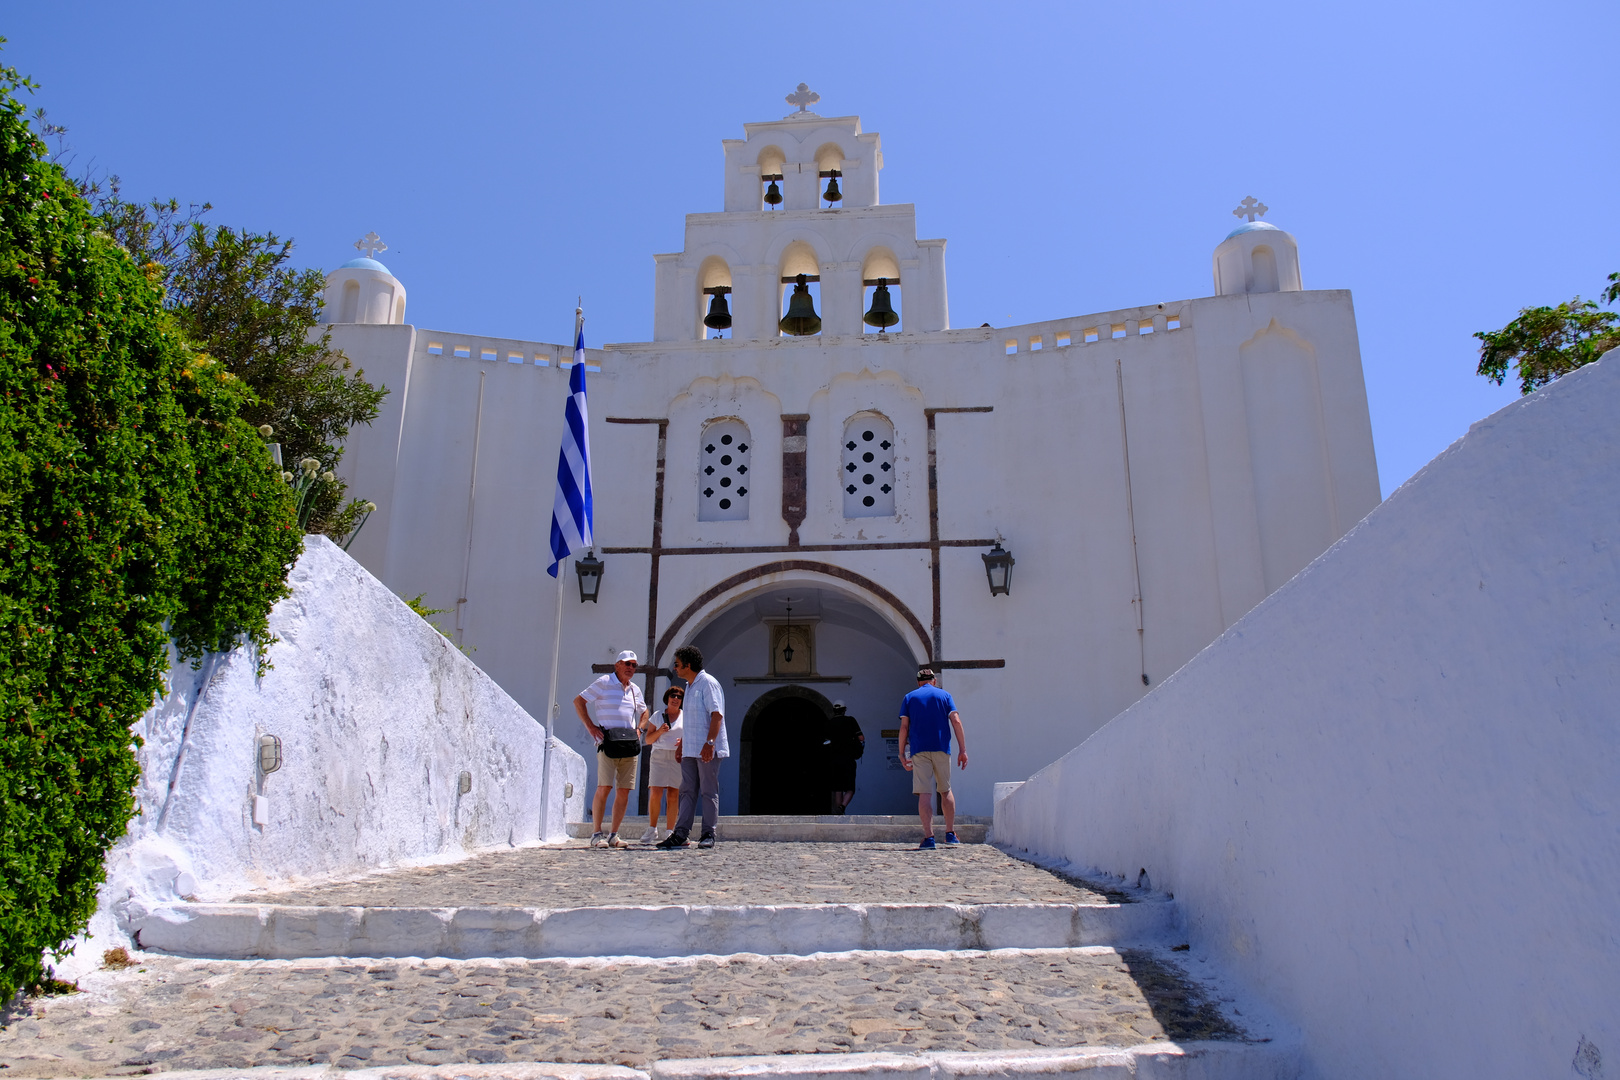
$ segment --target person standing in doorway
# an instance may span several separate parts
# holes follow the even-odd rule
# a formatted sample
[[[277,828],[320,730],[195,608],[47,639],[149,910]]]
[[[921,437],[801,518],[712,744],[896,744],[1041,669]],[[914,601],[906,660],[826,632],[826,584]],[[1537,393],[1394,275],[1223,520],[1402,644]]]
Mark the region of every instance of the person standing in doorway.
[[[674,832],[657,847],[668,850],[687,846],[694,815],[701,799],[702,829],[698,846],[706,849],[715,847],[719,804],[719,773],[721,760],[730,755],[724,719],[724,698],[719,682],[703,669],[703,658],[699,648],[688,645],[676,650],[673,666],[674,675],[687,683],[684,716],[691,727],[676,744],[682,770],[679,814]]]
[[[950,779],[950,741],[953,730],[958,746],[957,764],[965,770],[968,760],[962,723],[951,696],[937,686],[936,673],[925,665],[917,671],[918,688],[903,699],[898,740],[903,768],[913,773],[913,792],[918,795],[918,806],[924,837],[918,849],[931,850],[936,848],[932,819],[934,787],[938,789],[945,821],[947,846],[960,843],[954,831],[955,801]]]
[[[638,724],[648,715],[641,693],[634,681],[639,659],[632,650],[619,653],[612,672],[603,674],[573,699],[575,709],[597,746],[597,785],[593,802],[594,831],[590,847],[624,848],[629,846],[618,835],[634,785],[639,756]],[[618,787],[610,832],[603,830],[603,821],[609,789]],[[597,720],[593,723],[587,707],[594,705]]]
[[[685,690],[672,686],[663,694],[664,710],[644,721],[641,729],[643,744],[651,747],[648,786],[648,827],[641,839],[643,843],[656,843],[659,839],[657,826],[661,802],[665,808],[666,823],[669,833],[673,834],[676,823],[683,771],[676,755],[676,745],[683,735],[683,709]]]
[[[864,755],[865,739],[858,720],[848,715],[844,701],[834,701],[833,715],[828,725],[826,745],[827,773],[831,799],[831,813],[845,815],[856,789],[857,761]]]

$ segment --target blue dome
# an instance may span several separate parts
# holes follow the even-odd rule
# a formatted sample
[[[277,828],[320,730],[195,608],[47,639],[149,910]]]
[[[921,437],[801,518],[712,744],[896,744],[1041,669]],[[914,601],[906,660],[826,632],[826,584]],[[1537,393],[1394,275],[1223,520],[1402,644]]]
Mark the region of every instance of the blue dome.
[[[341,265],[338,269],[346,269],[355,268],[373,270],[392,274],[384,265],[374,259],[361,257],[351,260]]]
[[[1227,240],[1242,234],[1255,231],[1283,231],[1276,226],[1262,220],[1255,220],[1241,225],[1228,234]],[[357,260],[357,262],[363,262],[368,260]]]

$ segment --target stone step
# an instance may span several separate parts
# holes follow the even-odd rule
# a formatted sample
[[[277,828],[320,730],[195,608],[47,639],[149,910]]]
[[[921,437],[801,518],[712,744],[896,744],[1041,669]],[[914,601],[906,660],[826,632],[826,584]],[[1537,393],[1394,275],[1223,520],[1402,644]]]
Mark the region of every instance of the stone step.
[[[836,904],[757,906],[586,907],[560,910],[516,907],[342,907],[177,903],[130,914],[130,925],[141,948],[179,956],[227,959],[298,959],[319,957],[570,958],[603,956],[666,957],[737,954],[798,955],[843,951],[972,950],[1170,945],[1182,934],[1180,912],[1174,900],[1125,904]]]
[[[738,953],[795,954],[850,950],[1057,948],[1112,944],[1173,944],[1182,939],[1178,906],[1164,897],[1095,889],[982,844],[918,852],[913,845],[847,842],[750,844],[722,843],[712,850],[593,849],[577,841],[568,846],[539,846],[488,853],[456,863],[393,870],[346,882],[326,882],[292,890],[242,895],[224,903],[176,902],[128,910],[129,926],[146,949],[190,956],[230,958],[379,957],[582,957],[620,954],[653,957]]]
[[[959,1080],[1061,1080],[1065,1074],[1162,1080],[1292,1080],[1300,1074],[1296,1041],[1188,973],[1200,965],[1179,951],[1078,949],[701,957],[666,960],[346,960],[256,961],[189,960],[138,952],[131,968],[95,971],[81,983],[85,992],[14,1005],[0,1031],[0,1059],[9,1075],[34,1077],[124,1075],[137,1070],[175,1077],[382,1080]]]
[[[725,841],[782,842],[849,842],[916,843],[921,835],[920,821],[915,815],[732,815],[719,818],[716,836]],[[956,833],[963,844],[985,843],[992,818],[964,816],[956,818]],[[622,838],[633,840],[642,835],[648,824],[645,816],[625,817],[620,830]],[[567,823],[568,836],[573,839],[590,839],[595,828],[589,821]],[[946,831],[942,819],[936,817],[934,823],[935,840],[943,843]],[[694,823],[694,841],[700,827]]]
[[[1010,1051],[923,1053],[854,1053],[835,1056],[796,1054],[661,1060],[640,1068],[588,1063],[467,1063],[439,1066],[414,1065],[354,1068],[315,1065],[293,1068],[273,1066],[165,1071],[164,1080],[985,1080],[1051,1080],[1070,1076],[1103,1080],[1294,1080],[1302,1074],[1297,1047],[1211,1041],[1151,1042],[1126,1047],[1083,1046],[1036,1051]]]

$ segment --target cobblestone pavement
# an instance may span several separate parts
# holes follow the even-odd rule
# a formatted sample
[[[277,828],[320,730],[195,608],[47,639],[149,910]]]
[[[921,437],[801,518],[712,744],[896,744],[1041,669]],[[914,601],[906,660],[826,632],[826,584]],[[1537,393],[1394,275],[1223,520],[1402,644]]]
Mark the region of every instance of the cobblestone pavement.
[[[453,864],[383,872],[352,883],[324,883],[317,887],[237,897],[241,901],[322,906],[506,906],[554,908],[605,905],[706,904],[920,903],[1107,902],[1103,895],[982,843],[922,852],[912,846],[880,843],[811,843],[723,842],[709,852],[691,848],[665,852],[641,844],[625,849],[590,849],[584,841],[564,847],[533,847],[486,854]]]
[[[1181,976],[1167,954],[1090,948],[980,952],[841,953],[804,957],[742,955],[628,963],[591,960],[205,961],[136,954],[139,968],[88,975],[79,994],[25,1001],[0,1017],[0,1077],[94,1076],[189,1069],[332,1063],[348,1068],[414,1063],[545,1061],[642,1065],[660,1059],[788,1053],[842,1053],[871,1050],[1029,1050],[1044,1046],[1133,1045],[1156,1040],[1242,1037]]]

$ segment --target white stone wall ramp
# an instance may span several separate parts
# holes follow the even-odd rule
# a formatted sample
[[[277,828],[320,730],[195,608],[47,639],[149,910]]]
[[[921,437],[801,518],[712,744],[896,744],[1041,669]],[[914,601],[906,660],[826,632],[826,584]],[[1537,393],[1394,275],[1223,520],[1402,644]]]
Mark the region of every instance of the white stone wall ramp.
[[[169,903],[131,912],[128,925],[141,948],[175,955],[227,959],[290,959],[320,957],[572,958],[611,955],[661,957],[740,953],[779,955],[861,950],[1049,948],[1171,945],[1185,937],[1180,911],[1173,901],[1121,904],[841,904],[753,906],[615,906],[552,910],[515,907],[321,907],[282,905]]]
[[[1620,1053],[1620,832],[1620,451],[1620,351],[1615,351],[1480,421],[1338,542],[1159,687],[998,803],[993,831],[999,843],[1171,891],[1188,912],[1191,953],[1301,1033],[1308,1074],[1328,1080],[1383,1076],[1598,1076],[1600,1058]]]
[[[477,851],[565,839],[565,819],[584,814],[585,763],[558,739],[547,757],[544,728],[448,640],[327,538],[310,535],[288,579],[293,591],[271,613],[270,672],[257,675],[257,658],[244,649],[208,657],[199,670],[177,663],[169,674],[170,693],[135,725],[142,776],[136,792],[139,813],[112,852],[90,938],[56,968],[59,977],[74,978],[92,968],[105,947],[131,944],[137,924],[166,903],[221,900],[251,890],[359,875],[383,868],[449,861]],[[278,742],[281,766],[267,773],[260,768],[260,742],[268,736]],[[551,770],[550,805],[541,805],[547,761]],[[206,921],[195,928],[203,936],[227,932]],[[332,936],[324,929],[297,932],[310,941]]]

